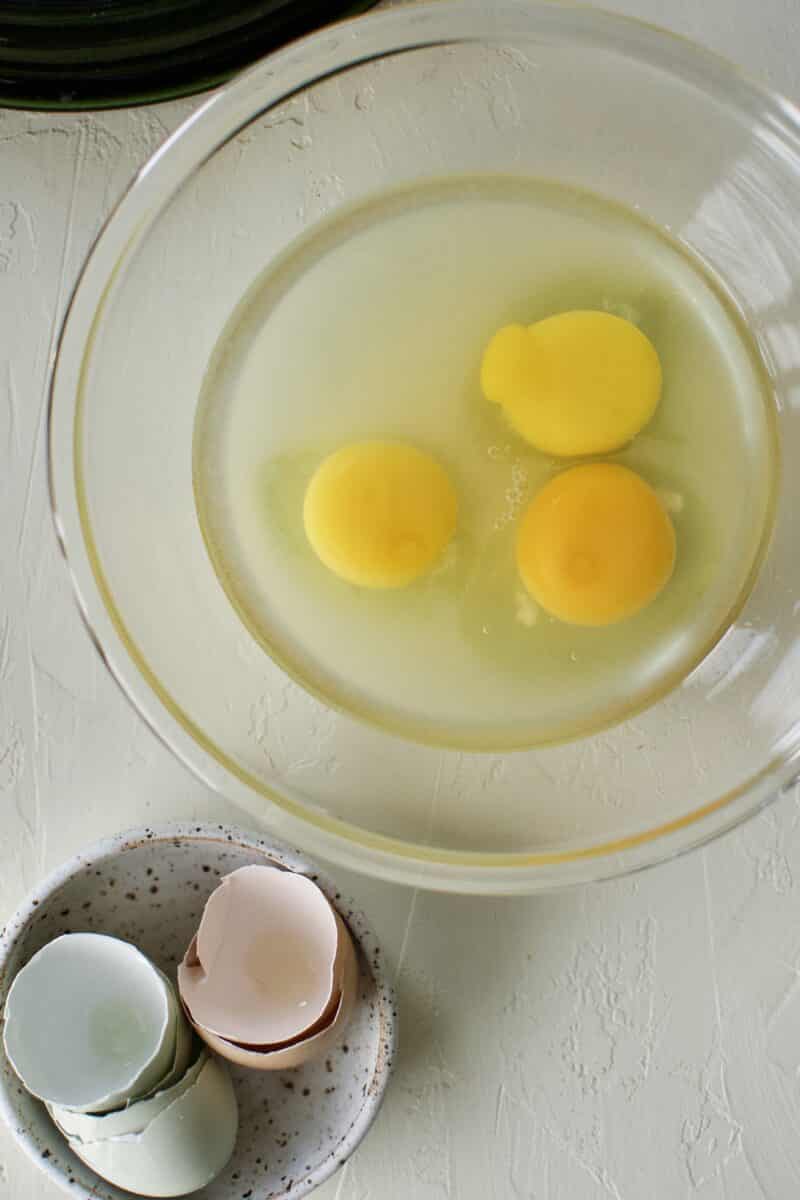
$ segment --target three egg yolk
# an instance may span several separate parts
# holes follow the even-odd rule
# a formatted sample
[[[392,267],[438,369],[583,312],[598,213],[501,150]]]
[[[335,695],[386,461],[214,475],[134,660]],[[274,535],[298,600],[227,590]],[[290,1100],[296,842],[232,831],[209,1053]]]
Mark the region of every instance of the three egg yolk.
[[[488,343],[481,366],[481,383],[486,399],[501,406],[512,427],[536,449],[564,459],[609,453],[629,443],[652,417],[659,402],[662,378],[658,355],[648,338],[632,323],[605,312],[573,311],[551,317],[530,326],[510,325],[500,330]],[[652,601],[669,581],[675,563],[675,534],[670,518],[655,491],[635,472],[618,464],[592,461],[557,473],[535,496],[520,522],[516,544],[517,570],[528,592],[546,612],[566,623],[602,627],[634,615]],[[433,457],[406,443],[374,440],[353,443],[332,453],[319,465],[306,490],[303,515],[306,535],[318,558],[340,578],[357,586],[374,589],[403,588],[434,567],[455,532],[458,510],[457,494],[444,468]]]
[[[411,445],[385,441],[364,441],[345,446],[327,457],[315,472],[307,488],[304,505],[304,524],[309,543],[323,563],[345,581],[361,587],[380,589],[404,587],[431,568],[447,546],[456,528],[458,504],[455,490],[444,468],[432,457]]]
[[[488,343],[481,365],[481,383],[486,399],[501,406],[509,423],[521,437],[543,453],[563,458],[611,453],[631,441],[652,418],[660,397],[662,377],[658,354],[649,339],[631,322],[602,311],[571,311],[552,316],[527,327],[516,324],[501,328]]]

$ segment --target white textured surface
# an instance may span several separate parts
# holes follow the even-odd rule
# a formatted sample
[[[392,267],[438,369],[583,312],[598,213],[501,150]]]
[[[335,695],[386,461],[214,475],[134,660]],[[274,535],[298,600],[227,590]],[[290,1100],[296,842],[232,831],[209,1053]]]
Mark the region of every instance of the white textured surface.
[[[633,880],[545,899],[494,901],[416,894],[337,873],[339,880],[366,908],[397,970],[403,1011],[403,1046],[393,1087],[374,1133],[342,1174],[319,1191],[320,1200],[660,1200],[697,1195],[709,1200],[793,1200],[800,1192],[800,930],[794,921],[800,889],[800,804],[788,796],[737,834],[707,851]],[[235,820],[239,814],[192,779],[145,729],[106,675],[79,623],[52,533],[45,486],[44,381],[59,320],[88,243],[135,168],[194,105],[187,101],[125,113],[67,118],[0,113],[0,923],[42,874],[98,836],[147,821],[192,816]],[[800,100],[800,11],[795,0],[670,0],[625,0],[614,7],[676,29],[724,53],[787,94]],[[0,1197],[47,1199],[58,1194],[21,1156],[0,1129]]]

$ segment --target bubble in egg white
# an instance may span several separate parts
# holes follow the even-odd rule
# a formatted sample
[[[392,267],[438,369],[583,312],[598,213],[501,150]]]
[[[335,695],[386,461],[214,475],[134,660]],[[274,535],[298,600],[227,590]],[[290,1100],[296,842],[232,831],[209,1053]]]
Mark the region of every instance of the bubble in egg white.
[[[457,539],[449,544],[441,556],[439,561],[430,573],[432,577],[438,576],[443,574],[454,567],[458,558]]]
[[[639,309],[629,303],[615,300],[607,296],[602,299],[602,307],[604,311],[628,321],[632,324],[639,326],[641,323],[642,315]]]
[[[540,614],[539,607],[528,593],[522,589],[517,589],[515,596],[515,618],[519,624],[527,628],[531,628],[538,622]]]
[[[684,498],[682,494],[674,491],[664,490],[659,490],[657,493],[662,503],[668,512],[675,514],[682,512],[684,507]]]

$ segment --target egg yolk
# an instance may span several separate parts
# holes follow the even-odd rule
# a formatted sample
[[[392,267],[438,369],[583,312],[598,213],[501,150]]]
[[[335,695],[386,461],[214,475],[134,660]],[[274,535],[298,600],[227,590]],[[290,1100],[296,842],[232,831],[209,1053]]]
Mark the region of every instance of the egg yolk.
[[[662,377],[658,355],[650,340],[631,322],[601,311],[572,311],[552,316],[528,327],[515,324],[500,329],[490,341],[482,359],[481,382],[486,399],[501,406],[513,428],[537,449],[552,456],[567,457],[608,453],[628,443],[652,418],[660,397]]]
[[[675,561],[675,533],[669,517],[657,494],[638,474],[618,464],[594,463],[568,469],[551,480],[536,495],[524,515],[518,533],[516,551],[518,569],[526,589],[545,611],[565,622],[585,626],[605,626],[634,615],[652,601],[669,581]]]
[[[458,504],[456,494],[447,474],[435,459],[411,445],[380,441],[367,441],[348,445],[327,457],[315,472],[307,488],[304,505],[304,525],[309,542],[321,561],[341,578],[358,586],[370,588],[394,588],[406,586],[433,566],[452,537],[456,525]]]

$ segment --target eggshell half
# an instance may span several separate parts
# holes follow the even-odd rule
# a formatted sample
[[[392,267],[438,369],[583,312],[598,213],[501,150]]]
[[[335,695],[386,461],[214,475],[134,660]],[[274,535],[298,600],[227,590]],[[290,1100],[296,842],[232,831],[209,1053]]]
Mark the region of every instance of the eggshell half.
[[[142,1095],[158,1085],[170,1069],[175,1055],[176,1025],[170,991],[160,973],[137,948],[119,939],[101,934],[79,933],[62,935],[42,948],[15,977],[6,999],[4,1045],[8,1059],[29,1092],[40,1099],[82,1112],[105,1112],[122,1106],[131,1096]]]
[[[346,942],[342,957],[343,961],[342,985],[337,1007],[332,1020],[327,1026],[318,1032],[286,1046],[274,1048],[246,1046],[223,1039],[199,1027],[198,1032],[209,1047],[222,1057],[240,1066],[263,1071],[292,1069],[329,1052],[340,1040],[351,1017],[357,1000],[359,983],[359,968],[356,953],[350,936],[345,929]]]
[[[179,992],[195,1023],[226,1040],[259,1045],[279,1045],[302,1036],[334,1014],[336,986],[335,975],[339,936],[334,910],[320,889],[307,877],[274,867],[250,864],[225,877],[208,901],[198,930],[194,956],[188,953],[178,970]]]
[[[77,1139],[85,1144],[143,1132],[152,1120],[184,1094],[197,1080],[208,1056],[201,1049],[192,1064],[171,1087],[157,1092],[154,1096],[136,1102],[116,1111],[101,1115],[83,1114],[55,1105],[48,1105],[48,1111],[61,1132],[70,1140]]]
[[[233,1086],[224,1065],[203,1051],[199,1073],[194,1083],[167,1107],[154,1117],[142,1132],[93,1142],[70,1139],[70,1146],[77,1155],[100,1176],[121,1188],[144,1196],[163,1197],[184,1195],[202,1188],[219,1174],[233,1154],[238,1124],[238,1112]]]

